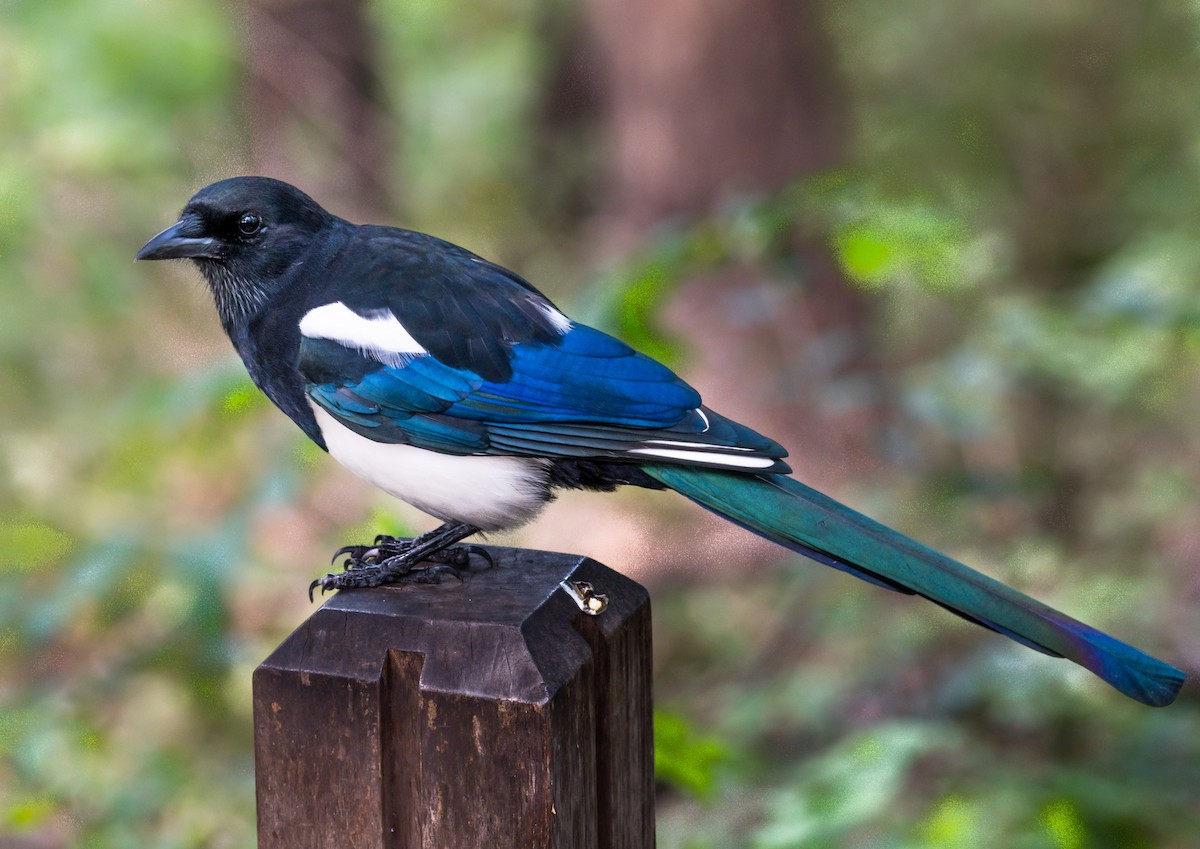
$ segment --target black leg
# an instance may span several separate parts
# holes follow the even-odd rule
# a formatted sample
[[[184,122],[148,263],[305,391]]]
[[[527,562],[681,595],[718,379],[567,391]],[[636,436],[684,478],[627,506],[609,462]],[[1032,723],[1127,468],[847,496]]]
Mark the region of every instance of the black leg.
[[[346,546],[335,554],[334,559],[344,554],[348,555],[345,572],[329,574],[312,582],[309,588],[310,600],[315,589],[320,586],[322,593],[335,589],[370,587],[402,581],[422,583],[436,582],[442,573],[455,572],[455,566],[466,565],[466,558],[472,550],[478,550],[473,546],[447,553],[447,549],[458,541],[480,531],[476,527],[461,523],[448,523],[412,541],[402,541],[387,537],[377,537],[374,546]],[[438,559],[437,565],[421,569],[413,568],[419,563]]]

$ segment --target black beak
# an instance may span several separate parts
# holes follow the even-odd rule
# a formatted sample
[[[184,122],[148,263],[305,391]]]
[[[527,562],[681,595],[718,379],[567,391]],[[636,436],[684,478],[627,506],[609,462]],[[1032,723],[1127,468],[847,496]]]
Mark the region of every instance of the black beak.
[[[214,238],[203,235],[202,223],[185,215],[175,224],[156,235],[136,253],[135,260],[156,260],[178,258],[219,258],[220,245]]]

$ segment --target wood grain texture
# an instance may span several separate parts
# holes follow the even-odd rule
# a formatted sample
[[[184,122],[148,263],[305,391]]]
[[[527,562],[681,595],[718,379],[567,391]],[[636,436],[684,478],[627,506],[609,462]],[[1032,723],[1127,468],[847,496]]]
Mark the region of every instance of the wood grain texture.
[[[330,599],[277,648],[253,675],[260,849],[351,847],[369,849],[447,849],[478,846],[565,849],[650,849],[654,844],[649,598],[642,587],[594,561],[571,555],[489,547],[496,567],[472,573],[464,582],[343,591]],[[610,601],[601,616],[585,616],[558,584],[566,579],[588,581]]]

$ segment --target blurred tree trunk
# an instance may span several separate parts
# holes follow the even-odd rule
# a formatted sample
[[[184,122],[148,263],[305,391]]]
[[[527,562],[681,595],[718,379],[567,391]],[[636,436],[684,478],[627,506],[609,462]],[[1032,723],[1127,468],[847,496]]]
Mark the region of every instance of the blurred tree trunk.
[[[699,3],[692,0],[587,0],[590,25],[599,45],[600,85],[610,131],[611,167],[606,210],[606,242],[625,252],[663,219],[703,216],[738,194],[773,191],[804,175],[838,166],[845,122],[831,47],[824,33],[820,4],[778,0],[744,0],[738,3]],[[803,286],[763,280],[765,271],[745,269],[689,283],[668,309],[667,321],[692,344],[689,376],[716,408],[770,432],[790,447],[797,473],[816,484],[836,484],[856,474],[877,455],[880,420],[871,349],[867,338],[868,302],[843,279],[825,245],[799,241],[795,246]]]
[[[375,47],[370,33],[365,0],[250,0],[246,6],[248,60],[247,115],[253,166],[257,172],[296,183],[339,212],[349,215],[375,216],[388,210],[388,120],[380,106]]]

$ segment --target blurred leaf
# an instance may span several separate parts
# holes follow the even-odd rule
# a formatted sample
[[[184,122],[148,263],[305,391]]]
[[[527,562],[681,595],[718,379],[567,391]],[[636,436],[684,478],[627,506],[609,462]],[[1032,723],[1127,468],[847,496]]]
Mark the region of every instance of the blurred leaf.
[[[921,836],[931,849],[967,849],[984,845],[986,841],[980,831],[980,823],[986,821],[985,812],[981,811],[978,806],[959,796],[953,795],[940,801],[921,826]]]
[[[867,228],[861,227],[851,227],[837,238],[837,247],[842,264],[848,274],[853,278],[862,282],[880,282],[897,266],[896,251],[892,244]]]
[[[729,759],[730,753],[726,746],[717,738],[701,735],[682,715],[659,708],[654,711],[654,753],[655,775],[657,780],[674,786],[701,799],[712,800],[716,789],[716,771],[721,764]]]
[[[619,333],[629,344],[646,354],[667,363],[678,361],[680,353],[678,347],[668,342],[652,323],[657,310],[680,280],[680,273],[670,273],[662,262],[651,262],[640,268],[625,282],[619,302]]]
[[[1082,849],[1090,844],[1087,833],[1076,807],[1070,800],[1062,799],[1046,806],[1042,813],[1042,819],[1057,849]]]
[[[41,825],[58,810],[58,806],[51,800],[44,797],[28,797],[9,804],[0,814],[0,827],[18,832],[31,830]]]
[[[234,416],[267,405],[267,397],[248,379],[243,379],[241,383],[227,392],[221,402],[221,411],[227,415]]]
[[[0,522],[0,576],[10,573],[26,573],[52,569],[75,548],[76,542],[71,536],[42,522],[33,521]]]

